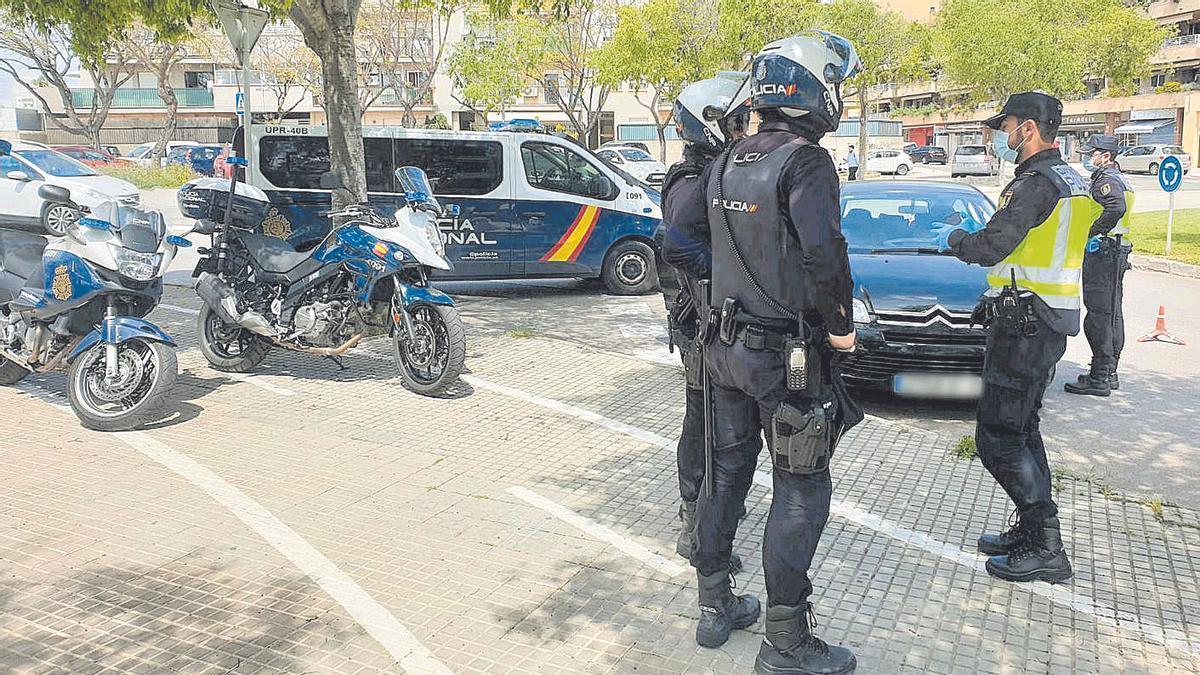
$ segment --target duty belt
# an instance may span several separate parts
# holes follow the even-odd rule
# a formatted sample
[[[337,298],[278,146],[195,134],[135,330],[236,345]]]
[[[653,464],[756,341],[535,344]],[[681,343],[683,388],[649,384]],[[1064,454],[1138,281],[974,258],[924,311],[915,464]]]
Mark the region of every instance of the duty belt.
[[[766,351],[783,352],[788,339],[795,336],[789,333],[775,330],[758,324],[745,323],[739,325],[736,331],[737,339],[741,340],[747,349],[754,351]]]

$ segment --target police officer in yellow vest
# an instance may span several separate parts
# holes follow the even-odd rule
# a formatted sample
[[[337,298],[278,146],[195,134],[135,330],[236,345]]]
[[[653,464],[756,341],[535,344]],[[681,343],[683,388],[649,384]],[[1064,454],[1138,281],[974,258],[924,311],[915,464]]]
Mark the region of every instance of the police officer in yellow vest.
[[[989,330],[975,437],[980,460],[1016,506],[1016,521],[1002,534],[985,534],[978,540],[979,551],[991,556],[985,567],[991,575],[1007,580],[1060,582],[1072,577],[1072,569],[1062,543],[1056,503],[1052,499],[1051,476],[1039,425],[1039,410],[1054,367],[1064,353],[1068,336],[1079,334],[1081,269],[1086,242],[1096,209],[1085,180],[1065,163],[1053,143],[1062,118],[1062,102],[1042,93],[1029,92],[1012,95],[999,113],[984,123],[993,130],[993,147],[1000,158],[1017,163],[1014,179],[1003,189],[998,210],[984,228],[974,231],[963,223],[949,223],[936,233],[938,246],[966,262],[989,266],[988,286],[976,315]]]
[[[1090,195],[1103,209],[1092,225],[1082,268],[1083,303],[1087,311],[1082,327],[1093,353],[1089,372],[1063,386],[1068,393],[1109,397],[1112,390],[1120,389],[1116,369],[1125,340],[1122,306],[1123,280],[1132,246],[1122,239],[1129,233],[1129,222],[1133,211],[1134,193],[1115,162],[1119,146],[1118,139],[1111,135],[1094,135],[1080,148],[1085,167],[1092,170]]]

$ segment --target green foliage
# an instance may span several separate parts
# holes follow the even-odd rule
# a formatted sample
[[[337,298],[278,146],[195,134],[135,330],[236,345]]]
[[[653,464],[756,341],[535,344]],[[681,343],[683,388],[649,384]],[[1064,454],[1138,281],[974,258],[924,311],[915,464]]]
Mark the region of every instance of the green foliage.
[[[488,26],[484,34],[470,33],[454,48],[447,61],[449,72],[456,82],[457,96],[465,104],[482,113],[485,117],[488,112],[505,109],[516,99],[526,81],[522,61],[531,56],[532,45],[527,23],[522,21],[508,20],[495,20],[485,14],[477,12],[470,17],[472,26]]]
[[[128,181],[140,189],[145,190],[160,188],[177,189],[184,183],[200,176],[189,166],[177,164],[169,165],[161,168],[149,167],[128,163],[117,163],[97,170],[101,173]]]
[[[1175,81],[1169,81],[1155,88],[1155,92],[1160,94],[1165,93],[1177,93],[1183,90],[1182,83]]]
[[[521,328],[512,329],[506,332],[506,336],[516,339],[527,339],[532,337],[533,333],[532,329],[523,327]]]
[[[1170,259],[1192,264],[1200,264],[1200,209],[1180,209],[1176,208],[1172,232],[1172,249]],[[1137,253],[1155,256],[1165,256],[1166,226],[1168,213],[1164,211],[1134,213],[1131,226],[1135,235],[1132,239]]]
[[[968,460],[974,459],[978,455],[976,444],[974,438],[970,436],[963,436],[950,450],[950,454],[954,457],[959,459]]]
[[[1148,73],[1150,56],[1158,49],[1167,32],[1119,0],[1063,0],[1050,4],[1037,0],[948,0],[941,10],[932,43],[945,74],[955,82],[970,87],[972,101],[1002,100],[1014,92],[1039,89],[1060,97],[1083,94],[1085,75],[1107,78],[1119,88]]]
[[[449,130],[451,127],[445,115],[441,113],[437,113],[425,119],[424,127],[430,129]]]
[[[1160,522],[1164,522],[1164,513],[1163,509],[1164,505],[1163,501],[1161,497],[1154,497],[1145,502],[1146,506],[1151,510],[1156,520]]]

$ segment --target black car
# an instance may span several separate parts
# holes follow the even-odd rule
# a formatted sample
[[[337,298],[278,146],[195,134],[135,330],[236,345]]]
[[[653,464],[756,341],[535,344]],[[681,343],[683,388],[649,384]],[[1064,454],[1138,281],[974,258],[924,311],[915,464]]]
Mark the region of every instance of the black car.
[[[987,285],[985,268],[967,264],[950,255],[937,252],[932,234],[947,222],[965,218],[982,226],[996,209],[990,199],[974,187],[955,183],[886,180],[845,183],[842,192],[842,230],[848,242],[855,287],[854,316],[859,342],[857,350],[843,361],[843,374],[850,385],[887,391],[903,396],[943,398],[973,398],[979,396],[986,335],[981,326],[971,326],[970,317]]]
[[[920,146],[907,151],[914,162],[919,162],[923,164],[928,164],[935,163],[945,165],[948,163],[949,156],[945,148],[938,146]]]

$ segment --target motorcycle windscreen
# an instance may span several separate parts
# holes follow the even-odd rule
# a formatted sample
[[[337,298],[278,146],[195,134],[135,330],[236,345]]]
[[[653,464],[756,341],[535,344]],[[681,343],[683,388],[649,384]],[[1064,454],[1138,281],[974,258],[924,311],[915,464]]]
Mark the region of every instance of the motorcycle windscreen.
[[[407,200],[411,203],[426,205],[439,212],[441,211],[440,205],[434,195],[434,190],[427,175],[422,169],[412,166],[405,166],[397,169],[394,173],[400,189],[404,193]]]
[[[139,208],[120,205],[114,202],[106,202],[93,209],[92,217],[109,222],[111,231],[117,236],[123,247],[141,253],[152,253],[157,251],[166,233],[166,226],[162,215],[156,211],[146,211]]]

